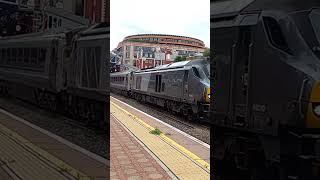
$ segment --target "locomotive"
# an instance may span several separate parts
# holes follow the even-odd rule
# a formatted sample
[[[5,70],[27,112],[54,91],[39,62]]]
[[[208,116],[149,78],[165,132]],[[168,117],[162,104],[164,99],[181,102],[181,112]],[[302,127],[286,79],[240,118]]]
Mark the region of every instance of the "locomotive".
[[[226,179],[230,172],[237,172],[249,179],[291,179],[308,180],[319,179],[320,175],[320,26],[320,2],[315,0],[300,1],[296,0],[243,0],[239,1],[229,0],[211,2],[211,36],[213,55],[211,65],[211,78],[212,86],[215,90],[212,96],[214,100],[211,105],[211,120],[212,126],[211,130],[213,150],[211,155],[215,179]],[[240,179],[239,175],[236,179]]]
[[[0,39],[0,90],[2,94],[10,95],[37,105],[42,108],[61,113],[90,125],[105,129],[108,129],[108,110],[109,86],[107,82],[109,79],[109,74],[107,61],[109,54],[109,26],[105,22],[87,27],[79,27],[69,30],[61,29],[44,32],[5,37]]]
[[[129,70],[117,73],[112,73],[110,76],[110,81],[111,89],[131,97],[139,101],[156,105],[177,113],[181,113],[190,120],[198,118],[205,120],[208,120],[210,97],[210,83],[209,78],[210,74],[209,61],[205,59],[198,59],[200,60],[185,61],[159,66],[151,69],[139,70]]]

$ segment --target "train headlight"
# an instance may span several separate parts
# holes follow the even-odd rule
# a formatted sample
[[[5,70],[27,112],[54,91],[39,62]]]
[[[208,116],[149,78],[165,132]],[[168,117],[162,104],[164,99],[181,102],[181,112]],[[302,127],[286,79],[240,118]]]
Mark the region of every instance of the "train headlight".
[[[206,90],[204,95],[205,101],[209,103],[210,101],[210,95],[211,91],[210,93],[210,88],[209,86]]]
[[[316,104],[315,106],[314,104],[313,110],[316,115],[320,117],[320,104]]]

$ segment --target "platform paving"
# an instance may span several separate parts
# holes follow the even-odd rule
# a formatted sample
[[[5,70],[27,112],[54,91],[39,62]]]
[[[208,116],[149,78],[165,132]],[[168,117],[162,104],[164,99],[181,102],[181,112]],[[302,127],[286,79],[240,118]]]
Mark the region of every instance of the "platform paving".
[[[128,131],[134,135],[135,139],[143,144],[150,152],[158,162],[160,162],[169,170],[164,170],[167,172],[171,172],[173,176],[179,179],[210,179],[210,170],[202,164],[194,160],[195,155],[191,153],[185,148],[163,134],[159,135],[155,135],[150,132],[153,128],[133,114],[130,113],[124,109],[113,102],[111,102],[110,110],[111,116]],[[113,139],[111,139],[111,151],[113,151],[114,146]],[[113,159],[113,154],[111,154],[111,164]],[[131,154],[136,156],[136,153]],[[202,163],[206,161],[201,160]],[[141,161],[147,161],[146,159]],[[111,128],[111,133],[113,131]],[[181,150],[184,149],[185,151]],[[113,171],[110,172],[113,173]]]
[[[79,148],[71,147],[68,145],[59,141],[51,136],[49,136],[49,132],[45,133],[45,130],[41,131],[32,127],[17,117],[16,117],[2,110],[0,112],[0,180],[4,179],[35,180],[58,180],[56,179],[96,180],[109,179],[109,164],[106,162],[103,163],[93,158]]]
[[[111,169],[110,176],[111,180],[116,180],[136,179],[134,180],[143,179],[174,179],[174,177],[170,176],[170,172],[159,164],[145,148],[145,147],[138,142],[131,133],[127,131],[115,117],[111,116],[110,118],[111,136],[110,143],[111,141],[110,159],[111,157]]]

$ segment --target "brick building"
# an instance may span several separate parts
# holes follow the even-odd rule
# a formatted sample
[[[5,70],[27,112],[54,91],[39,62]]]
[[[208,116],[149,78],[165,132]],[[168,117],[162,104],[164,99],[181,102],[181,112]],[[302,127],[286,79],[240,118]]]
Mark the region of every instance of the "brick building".
[[[135,65],[138,69],[142,69],[151,68],[158,66],[172,63],[174,61],[166,60],[157,60],[154,58],[139,58],[135,60]]]
[[[56,28],[68,28],[102,22],[109,22],[109,12],[110,0],[0,0],[0,36],[20,34],[36,32]]]
[[[123,41],[119,43],[118,47],[113,50],[121,59],[121,64],[127,64],[135,66],[141,69],[153,67],[174,62],[176,56],[185,56],[190,57],[197,56],[201,56],[205,49],[205,45],[201,40],[189,37],[181,36],[170,35],[154,34],[139,34],[125,37]]]
[[[87,18],[93,23],[98,22],[96,23],[103,22],[110,22],[109,18],[110,6],[110,0],[85,0],[85,17]]]

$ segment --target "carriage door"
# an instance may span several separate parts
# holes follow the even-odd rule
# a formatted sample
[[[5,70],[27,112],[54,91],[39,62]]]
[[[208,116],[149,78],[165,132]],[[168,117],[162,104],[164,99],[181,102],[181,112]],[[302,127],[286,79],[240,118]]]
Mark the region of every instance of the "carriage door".
[[[129,87],[130,91],[132,89],[133,79],[133,72],[130,73]]]
[[[183,95],[184,99],[188,99],[188,70],[186,70],[184,71],[183,86]]]
[[[233,125],[240,127],[247,127],[252,126],[249,124],[250,120],[249,96],[249,83],[251,59],[252,54],[253,42],[253,26],[238,26],[238,36],[237,47],[235,53],[235,60],[233,63],[233,75],[232,79],[233,79],[232,83],[233,85],[232,96],[233,108],[232,106]]]
[[[126,75],[125,78],[125,85],[127,91],[128,89],[128,75]]]

